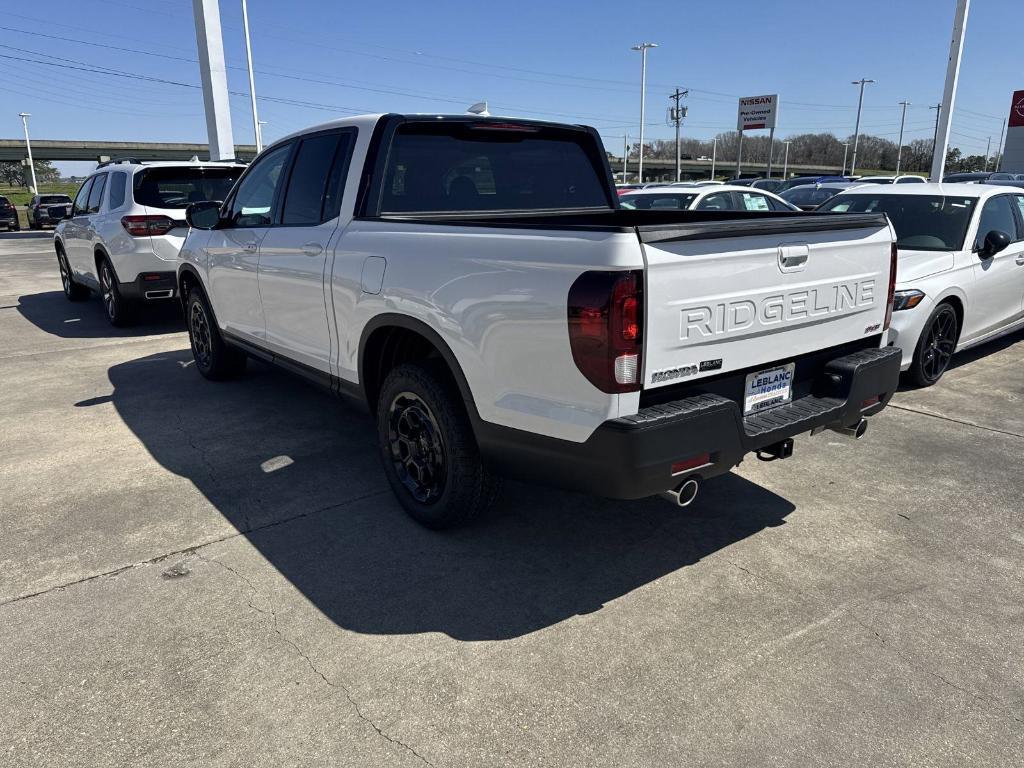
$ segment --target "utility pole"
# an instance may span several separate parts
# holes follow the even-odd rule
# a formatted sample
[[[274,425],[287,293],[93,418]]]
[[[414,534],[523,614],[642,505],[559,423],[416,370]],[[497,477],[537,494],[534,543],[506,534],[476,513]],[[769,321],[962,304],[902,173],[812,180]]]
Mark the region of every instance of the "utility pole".
[[[768,160],[767,165],[767,172],[766,177],[770,179],[772,176],[774,152],[774,134],[775,130],[774,127],[770,129],[769,140]]]
[[[38,188],[32,155],[28,127],[28,122],[27,118],[32,115],[28,113],[23,112],[18,114],[23,123],[28,161],[32,186],[31,191],[33,195],[38,194]]]
[[[717,153],[717,142],[718,140],[716,135],[713,140],[712,166],[711,170],[710,179],[714,180],[715,177]]]
[[[741,130],[737,133],[739,133],[738,147],[735,176],[739,178],[741,174],[743,142],[743,131]]]
[[[956,93],[970,3],[970,0],[958,0],[954,23],[947,69],[944,94],[942,102],[945,106],[943,120],[939,123],[933,153],[931,172],[931,181],[940,182],[944,174],[949,135],[955,104]]]
[[[628,147],[628,133],[624,137],[623,168],[622,175],[623,173],[623,184],[627,183],[627,169]]]
[[[235,153],[230,112],[230,105],[223,46],[218,0],[193,0],[193,8],[200,70],[211,160],[234,159]]]
[[[846,169],[847,155],[849,146],[849,142],[843,142],[844,150],[843,162],[842,171],[840,175],[845,176],[846,174]]]
[[[984,171],[987,171],[988,169],[989,158],[991,146],[991,136],[989,136],[987,141],[985,157]]]
[[[902,106],[902,114],[900,128],[897,159],[896,162],[895,175],[898,176],[900,171],[905,121],[907,108],[911,103],[907,101],[903,101],[898,103]]]
[[[999,141],[997,145],[996,156],[999,160],[993,164],[994,171],[999,171],[1001,166],[1003,142],[1005,132],[1007,125],[1007,121],[1004,119],[1001,130]]]
[[[638,162],[638,180],[642,185],[643,181],[643,167],[645,104],[646,80],[646,64],[647,52],[650,48],[659,47],[656,43],[645,42],[632,47],[631,50],[640,51],[642,60],[641,85],[640,114],[639,153]]]
[[[782,177],[785,181],[788,177],[788,157],[790,144],[793,142],[789,141],[784,141],[785,150],[784,159],[784,168]]]
[[[859,95],[852,155],[850,175],[855,175],[859,140],[859,129],[863,104],[864,88],[865,84],[875,83],[875,80],[862,78],[857,81],[852,81],[852,84],[859,85]]]
[[[682,98],[688,95],[688,90],[681,91],[677,86],[674,93],[669,96],[674,102],[674,106],[670,110],[670,120],[675,126],[675,148],[676,170],[676,182],[681,181],[680,129],[682,120],[686,115],[686,107],[681,106],[680,102]]]
[[[939,121],[942,108],[942,104],[941,103],[929,107],[929,109],[936,109],[936,120],[933,138],[933,144],[932,153],[934,158],[935,149],[937,144],[938,131],[939,127]]]
[[[241,0],[244,34],[246,50],[248,73],[250,97],[255,139],[256,153],[259,154],[262,150],[262,137],[259,118],[258,117],[252,58],[252,53],[247,8],[247,0]]]

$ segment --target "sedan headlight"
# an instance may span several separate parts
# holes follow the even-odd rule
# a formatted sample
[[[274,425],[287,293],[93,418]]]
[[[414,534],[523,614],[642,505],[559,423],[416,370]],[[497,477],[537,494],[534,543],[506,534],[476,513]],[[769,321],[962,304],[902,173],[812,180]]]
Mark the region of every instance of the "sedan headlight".
[[[914,289],[895,292],[893,311],[899,311],[914,308],[924,299],[925,295],[922,291]]]

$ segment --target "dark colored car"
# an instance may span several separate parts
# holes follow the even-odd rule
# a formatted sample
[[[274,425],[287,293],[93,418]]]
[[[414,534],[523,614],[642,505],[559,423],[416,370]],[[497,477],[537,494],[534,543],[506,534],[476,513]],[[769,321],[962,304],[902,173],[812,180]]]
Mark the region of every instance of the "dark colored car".
[[[798,186],[808,185],[822,183],[845,182],[849,181],[848,177],[840,176],[805,176],[801,177],[797,177],[784,181],[773,191],[778,194]]]
[[[18,215],[16,208],[6,197],[0,195],[0,226],[4,226],[10,231],[19,231],[20,227]]]
[[[1015,180],[1014,174],[1002,172],[963,172],[959,173],[948,174],[942,178],[943,183],[957,183],[991,181],[1011,181]]]
[[[28,225],[30,229],[39,229],[48,224],[56,226],[64,217],[64,210],[70,210],[72,203],[70,196],[59,194],[34,195],[28,204],[27,211]]]
[[[780,195],[783,199],[805,211],[813,210],[841,192],[856,185],[848,182],[827,183],[817,184],[804,184],[784,191]]]

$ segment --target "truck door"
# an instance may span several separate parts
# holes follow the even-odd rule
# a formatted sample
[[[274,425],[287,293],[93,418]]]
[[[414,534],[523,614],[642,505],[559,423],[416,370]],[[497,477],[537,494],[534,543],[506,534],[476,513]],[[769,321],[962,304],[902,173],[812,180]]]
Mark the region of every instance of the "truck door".
[[[326,287],[328,255],[332,237],[338,228],[340,204],[355,137],[353,128],[309,135],[301,138],[282,196],[280,222],[269,230],[260,245],[258,279],[266,326],[267,348],[324,372],[330,372],[331,335],[329,329],[329,291]]]
[[[266,332],[258,284],[259,247],[275,218],[286,169],[294,144],[290,142],[269,151],[257,160],[244,174],[226,208],[225,224],[211,231],[207,247],[209,285],[218,323],[224,331],[251,340],[264,341]]]

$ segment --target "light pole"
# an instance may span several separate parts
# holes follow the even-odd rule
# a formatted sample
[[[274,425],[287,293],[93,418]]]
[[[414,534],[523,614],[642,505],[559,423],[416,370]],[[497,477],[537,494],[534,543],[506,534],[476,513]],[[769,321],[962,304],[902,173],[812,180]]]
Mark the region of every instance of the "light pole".
[[[28,118],[32,114],[23,112],[18,115],[22,119],[23,125],[27,152],[32,185],[31,193],[38,194],[38,189],[31,149],[28,127]]]
[[[901,159],[903,142],[904,128],[907,107],[911,104],[907,101],[903,101],[898,104],[902,105],[902,113],[899,136],[897,160],[896,161],[895,175],[898,176],[900,171]]]
[[[929,109],[936,109],[936,120],[933,138],[932,154],[934,159],[934,154],[938,136],[939,123],[942,107],[941,103],[929,107]]]
[[[987,172],[988,168],[989,158],[991,147],[991,136],[989,136],[987,142],[986,148],[984,169],[983,170]]]
[[[260,124],[258,117],[252,59],[252,53],[247,8],[247,0],[241,0],[244,34],[246,50],[251,107],[253,118],[254,131],[256,150],[258,155],[262,150],[262,140]]]
[[[624,137],[623,169],[622,173],[623,175],[623,184],[627,183],[627,170],[628,148],[628,142],[629,138],[627,133]]]
[[[716,135],[713,140],[713,144],[712,163],[710,179],[714,181],[716,168],[717,150],[717,142],[718,140]]]
[[[782,176],[783,180],[788,179],[788,160],[789,148],[792,141],[784,141],[785,150],[784,157],[784,168]]]
[[[643,171],[643,166],[645,107],[646,75],[646,61],[648,49],[659,46],[655,43],[644,42],[633,46],[630,50],[640,51],[642,60],[641,85],[640,112],[639,152],[638,163],[638,180],[642,185],[643,181],[642,173]]]
[[[850,175],[855,175],[859,140],[859,128],[863,103],[864,88],[865,84],[875,83],[875,80],[863,78],[857,81],[852,81],[852,84],[859,85],[859,97],[852,154]]]
[[[846,167],[847,155],[849,146],[849,142],[843,142],[844,150],[843,163],[841,175],[846,176]]]
[[[668,96],[674,101],[674,107],[670,107],[670,121],[675,125],[675,149],[676,171],[676,182],[681,181],[680,129],[682,121],[686,114],[687,108],[682,106],[679,101],[688,94],[688,90],[682,91],[677,87],[674,93]]]

